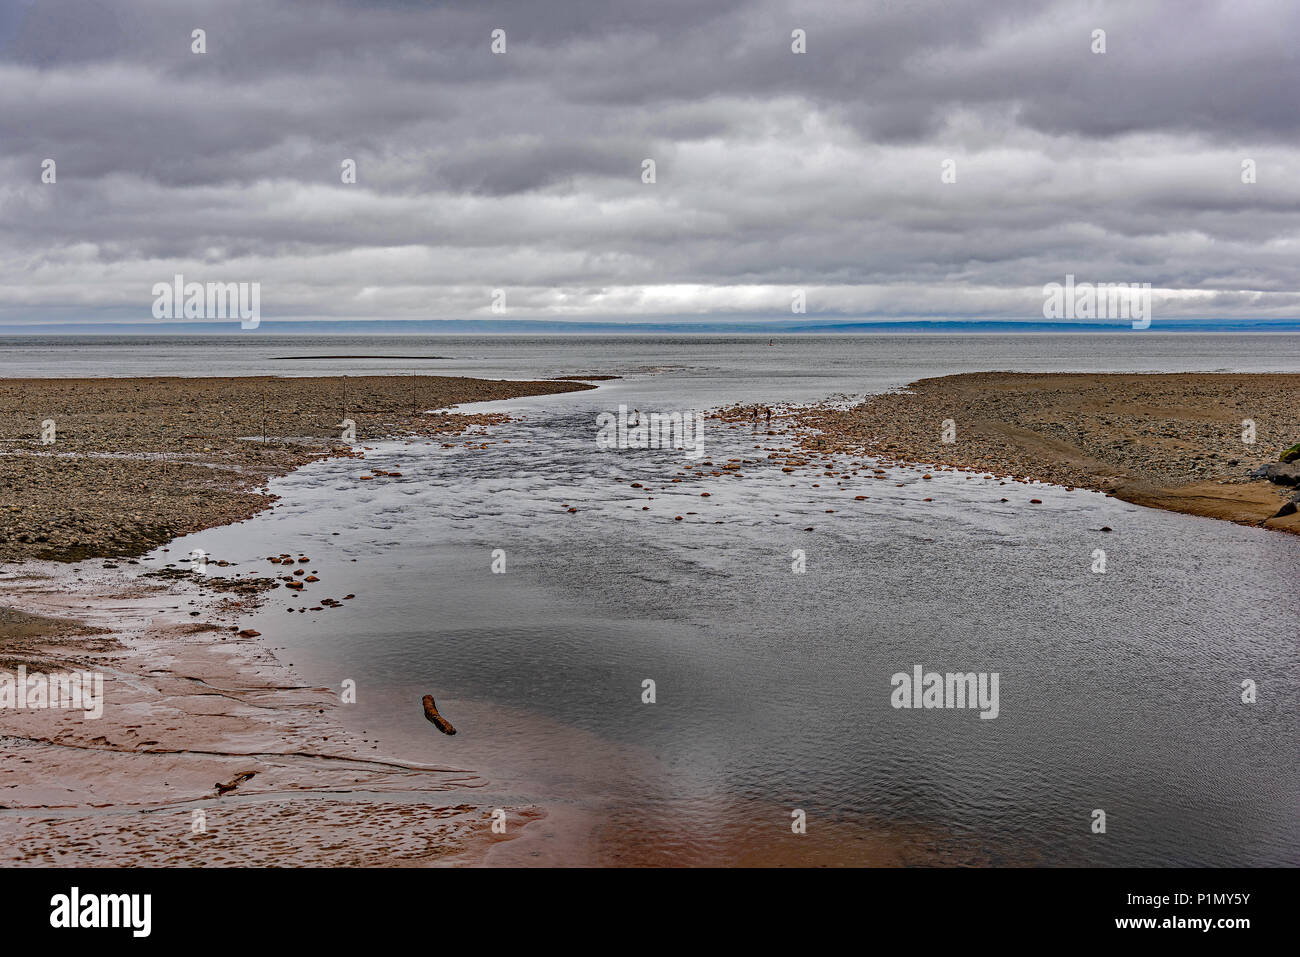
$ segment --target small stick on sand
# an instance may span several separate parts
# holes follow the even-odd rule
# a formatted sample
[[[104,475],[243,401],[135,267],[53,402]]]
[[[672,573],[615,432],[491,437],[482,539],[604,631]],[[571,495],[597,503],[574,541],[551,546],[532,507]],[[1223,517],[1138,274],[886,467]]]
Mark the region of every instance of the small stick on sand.
[[[422,699],[425,716],[431,722],[444,734],[453,735],[457,733],[455,728],[438,712],[433,696],[426,694]]]
[[[220,796],[234,790],[241,784],[253,778],[257,773],[252,771],[247,771],[237,775],[228,783],[224,784],[217,782],[215,786],[219,797]]]

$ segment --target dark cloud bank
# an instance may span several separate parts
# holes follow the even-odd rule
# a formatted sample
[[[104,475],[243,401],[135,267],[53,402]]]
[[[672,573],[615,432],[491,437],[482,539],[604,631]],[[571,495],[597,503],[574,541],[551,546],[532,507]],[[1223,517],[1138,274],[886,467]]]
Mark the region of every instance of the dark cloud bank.
[[[149,321],[152,285],[180,273],[193,280],[260,282],[265,319],[772,320],[1042,318],[1043,286],[1072,274],[1081,281],[1150,283],[1155,319],[1230,318],[1262,322],[1300,317],[1299,5],[1292,0],[1166,0],[1162,2],[734,2],[590,0],[453,3],[230,0],[219,2],[8,0],[0,19],[0,323]],[[191,52],[193,29],[206,30],[206,53]],[[341,182],[341,163],[355,160],[356,184]],[[791,52],[793,30],[806,31],[806,53]],[[55,183],[41,182],[44,159],[56,161]],[[493,30],[505,30],[505,53],[491,51]],[[807,314],[791,314],[796,289],[806,296]],[[655,183],[643,183],[643,160],[655,160]],[[505,313],[491,312],[494,290],[504,290]],[[1095,30],[1105,30],[1105,54],[1093,53]],[[1254,161],[1255,183],[1243,183],[1243,161]]]

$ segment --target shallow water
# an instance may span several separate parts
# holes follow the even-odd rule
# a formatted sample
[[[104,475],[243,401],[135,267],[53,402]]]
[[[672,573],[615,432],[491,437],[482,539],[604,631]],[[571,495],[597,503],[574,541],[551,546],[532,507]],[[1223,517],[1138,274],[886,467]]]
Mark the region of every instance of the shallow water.
[[[477,770],[485,783],[474,799],[506,807],[537,803],[553,814],[526,852],[532,862],[882,861],[882,848],[899,848],[905,862],[1244,865],[1300,863],[1297,735],[1300,538],[1136,507],[1093,493],[892,469],[888,482],[746,464],[742,478],[695,476],[680,452],[598,450],[594,416],[619,405],[658,411],[705,409],[736,401],[808,401],[899,386],[920,376],[970,370],[1300,370],[1300,336],[860,337],[822,340],[440,339],[225,345],[204,363],[191,345],[70,344],[58,374],[103,374],[106,348],[115,372],[266,373],[276,354],[436,354],[456,357],[417,366],[431,372],[528,378],[584,371],[626,375],[593,391],[471,407],[520,413],[516,421],[453,445],[384,443],[361,461],[319,461],[273,484],[282,504],[249,522],[188,537],[150,558],[164,564],[198,548],[262,575],[281,570],[264,557],[289,551],[311,555],[321,581],[307,598],[356,594],[343,610],[289,615],[283,589],[249,623],[311,682],[332,687],[354,678],[360,700],[343,717],[404,758]],[[1000,716],[982,721],[976,711],[891,708],[891,674],[924,669],[1000,674]],[[708,423],[706,459],[762,458],[786,439]],[[444,738],[424,720],[418,699],[430,691],[461,733]],[[52,374],[32,352],[4,350],[6,374]],[[292,362],[295,373],[362,372],[356,360]],[[790,834],[793,808],[807,812],[808,836]],[[1258,703],[1240,702],[1241,680],[1258,682]],[[1106,810],[1107,833],[1090,833],[1093,809]],[[356,481],[374,469],[400,470],[403,477]],[[1091,572],[1095,548],[1107,551],[1107,573]],[[641,703],[645,678],[656,681],[657,703]],[[506,573],[492,573],[492,550],[505,550]],[[806,552],[807,572],[792,572],[792,550]]]

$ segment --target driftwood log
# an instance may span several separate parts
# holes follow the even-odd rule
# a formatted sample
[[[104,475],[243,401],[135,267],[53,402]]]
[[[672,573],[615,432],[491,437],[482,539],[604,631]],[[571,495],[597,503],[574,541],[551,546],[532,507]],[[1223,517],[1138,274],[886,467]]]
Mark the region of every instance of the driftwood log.
[[[453,735],[457,733],[453,725],[438,712],[433,696],[426,694],[422,700],[425,717],[445,734]]]
[[[230,782],[224,784],[219,782],[214,785],[219,797],[234,790],[241,784],[253,778],[257,773],[253,771],[247,771],[236,775]]]

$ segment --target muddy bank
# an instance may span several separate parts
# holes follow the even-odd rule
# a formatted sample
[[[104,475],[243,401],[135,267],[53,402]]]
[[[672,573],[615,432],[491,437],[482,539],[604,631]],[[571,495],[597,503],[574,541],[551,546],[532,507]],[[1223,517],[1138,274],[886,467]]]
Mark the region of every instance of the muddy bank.
[[[0,451],[0,562],[9,563],[0,574],[0,670],[11,695],[18,675],[95,676],[97,707],[36,707],[0,700],[0,739],[9,757],[0,769],[0,860],[9,865],[230,865],[405,866],[475,863],[544,814],[531,806],[507,808],[508,834],[491,833],[491,809],[475,802],[481,779],[451,762],[416,763],[387,756],[365,732],[348,731],[340,719],[341,689],[306,686],[245,620],[274,591],[317,582],[301,556],[302,569],[241,568],[214,555],[200,574],[184,558],[162,572],[140,576],[118,562],[63,564],[87,556],[133,556],[188,532],[244,519],[273,503],[265,482],[324,455],[364,456],[365,442],[392,436],[437,440],[501,421],[503,416],[429,412],[456,404],[592,388],[578,383],[375,376],[339,378],[108,379],[0,380],[0,422],[9,422]],[[41,442],[44,420],[53,420],[53,442]],[[344,441],[344,419],[355,428],[355,441]]]
[[[569,381],[516,381],[430,376],[284,377],[184,378],[2,379],[0,388],[0,561],[136,556],[177,536],[248,518],[274,501],[260,490],[268,480],[325,455],[351,455],[359,444],[388,436],[443,437],[502,420],[500,415],[465,415],[440,411],[457,404],[590,389],[595,386]],[[356,437],[344,436],[349,421]]]
[[[1250,477],[1251,472],[1300,439],[1300,374],[1052,374],[990,372],[921,379],[902,392],[877,395],[852,408],[818,407],[798,411],[792,418],[805,451],[876,456],[888,461],[939,465],[1104,492],[1136,504],[1300,533],[1300,514],[1273,518],[1295,490]],[[1242,441],[1252,422],[1254,443]]]
[[[240,635],[240,621],[264,596],[211,585],[205,576],[134,578],[119,572],[41,562],[0,576],[0,671],[102,674],[102,715],[92,719],[85,708],[6,708],[0,711],[0,737],[7,755],[0,772],[0,857],[5,865],[142,866],[146,865],[409,866],[480,863],[494,844],[511,839],[542,813],[532,807],[508,808],[508,835],[491,833],[491,809],[475,802],[480,779],[450,762],[415,763],[391,758],[363,733],[350,732],[339,719],[339,689],[306,686],[256,635]]]

